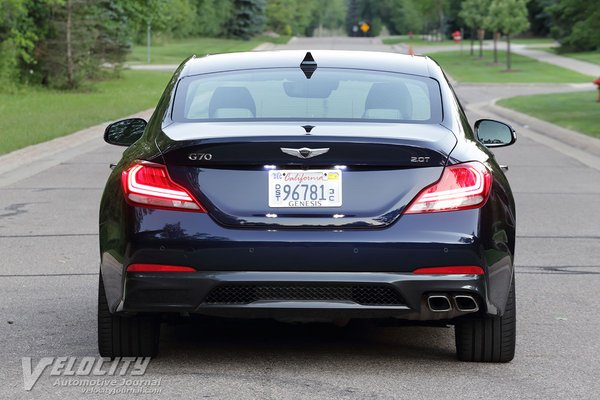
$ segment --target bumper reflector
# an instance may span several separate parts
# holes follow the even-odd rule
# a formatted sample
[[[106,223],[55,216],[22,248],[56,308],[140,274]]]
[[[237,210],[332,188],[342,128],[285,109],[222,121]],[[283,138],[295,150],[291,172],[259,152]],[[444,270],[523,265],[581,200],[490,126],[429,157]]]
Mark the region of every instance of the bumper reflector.
[[[435,267],[419,268],[414,270],[413,274],[468,274],[483,275],[484,271],[482,267],[478,266],[448,266],[444,267]]]
[[[198,271],[195,268],[184,266],[163,265],[159,264],[130,264],[127,268],[127,272],[194,272]]]

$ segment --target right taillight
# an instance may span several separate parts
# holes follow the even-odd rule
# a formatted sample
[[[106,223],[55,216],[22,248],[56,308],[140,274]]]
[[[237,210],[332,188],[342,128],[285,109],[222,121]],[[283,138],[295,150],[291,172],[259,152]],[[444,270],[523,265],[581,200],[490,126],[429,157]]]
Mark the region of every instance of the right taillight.
[[[479,162],[469,162],[465,163],[452,165],[446,167],[440,180],[422,190],[410,204],[404,212],[406,214],[426,213],[435,212],[452,211],[476,208],[483,206],[488,198],[492,182],[492,176],[490,172],[484,165]]]
[[[159,164],[147,162],[139,162],[122,172],[122,178],[123,190],[128,201],[136,205],[153,208],[162,208],[189,211],[206,212],[202,205],[193,198],[189,191],[173,181],[169,175],[166,166]]]

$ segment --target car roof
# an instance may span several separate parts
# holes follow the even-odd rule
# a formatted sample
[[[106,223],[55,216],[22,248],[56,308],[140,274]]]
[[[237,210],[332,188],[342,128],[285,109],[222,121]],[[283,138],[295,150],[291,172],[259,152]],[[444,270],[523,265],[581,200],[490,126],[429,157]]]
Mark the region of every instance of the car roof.
[[[363,69],[405,73],[414,75],[431,76],[431,72],[429,67],[430,59],[423,56],[414,56],[395,53],[363,51],[310,50],[284,50],[280,51],[264,51],[228,53],[188,59],[181,73],[180,77],[202,74],[226,71],[269,68],[289,68],[298,67],[309,51],[319,67]]]

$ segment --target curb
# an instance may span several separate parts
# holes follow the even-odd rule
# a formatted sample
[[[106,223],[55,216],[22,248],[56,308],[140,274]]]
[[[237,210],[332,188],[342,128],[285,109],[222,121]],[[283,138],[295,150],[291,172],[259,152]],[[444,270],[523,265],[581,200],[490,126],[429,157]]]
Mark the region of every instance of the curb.
[[[180,66],[176,64],[127,64],[124,68],[132,70],[149,71],[170,72],[172,73]]]

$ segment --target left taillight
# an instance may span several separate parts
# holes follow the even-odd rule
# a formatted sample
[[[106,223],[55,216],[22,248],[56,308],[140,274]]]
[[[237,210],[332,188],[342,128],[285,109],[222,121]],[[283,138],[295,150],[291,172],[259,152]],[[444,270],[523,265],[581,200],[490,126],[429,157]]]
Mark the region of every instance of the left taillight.
[[[134,164],[122,173],[122,181],[124,193],[127,200],[134,205],[153,208],[162,208],[200,212],[206,212],[203,206],[197,201],[193,197],[187,190],[172,180],[169,175],[165,165],[147,162],[139,162]]]
[[[446,167],[439,181],[427,187],[421,191],[404,212],[406,214],[413,214],[462,210],[482,207],[488,198],[492,182],[492,176],[489,170],[480,162],[470,162],[466,163],[451,165]]]

